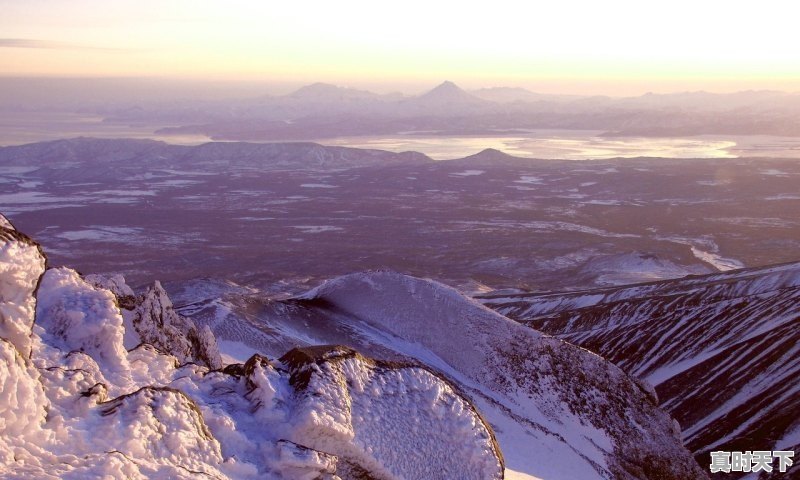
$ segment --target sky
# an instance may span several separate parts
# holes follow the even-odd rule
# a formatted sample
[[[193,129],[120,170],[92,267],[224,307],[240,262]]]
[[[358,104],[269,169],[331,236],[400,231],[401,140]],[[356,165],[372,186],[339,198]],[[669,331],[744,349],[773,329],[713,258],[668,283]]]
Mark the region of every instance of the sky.
[[[800,44],[797,40],[796,23],[800,8],[787,1],[735,2],[711,0],[636,1],[628,0],[582,1],[573,0],[468,2],[407,0],[400,2],[340,0],[335,1],[85,0],[0,0],[0,75],[18,77],[150,77],[197,80],[259,82],[289,85],[321,81],[380,91],[417,92],[447,79],[464,87],[519,86],[545,93],[635,95],[650,92],[705,90],[721,92],[749,89],[800,91]]]

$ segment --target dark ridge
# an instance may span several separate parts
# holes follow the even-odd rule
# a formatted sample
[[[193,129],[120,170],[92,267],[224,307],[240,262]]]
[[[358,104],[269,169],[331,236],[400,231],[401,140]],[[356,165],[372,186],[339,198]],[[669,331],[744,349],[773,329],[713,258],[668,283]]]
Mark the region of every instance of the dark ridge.
[[[238,373],[241,372],[240,375],[244,375],[247,379],[247,383],[251,390],[257,387],[250,379],[253,376],[256,366],[264,367],[265,365],[272,369],[270,359],[259,354],[255,354],[249,358],[241,368],[237,367],[231,368],[231,371]],[[227,366],[223,371],[228,370]],[[242,364],[234,364],[238,366]]]
[[[562,292],[549,292],[545,293],[527,292],[522,292],[503,294],[496,294],[490,293],[475,295],[474,298],[489,300],[499,298],[521,298],[519,299],[545,297],[578,296],[590,294],[610,294],[615,292],[643,286],[678,286],[687,281],[696,282],[702,282],[706,285],[722,284],[730,281],[730,277],[734,277],[741,274],[746,274],[755,276],[774,268],[796,265],[800,268],[800,260],[743,268],[705,274],[692,274],[679,278],[652,281],[616,286],[612,286]]]
[[[244,375],[245,371],[244,364],[238,363],[230,364],[224,367],[221,371],[223,374],[232,376],[238,378]]]
[[[180,362],[170,352],[166,352],[151,344],[146,342],[141,342],[134,347],[128,350],[128,352],[133,352],[139,349],[148,350],[154,351],[161,355],[171,357],[175,360],[174,364],[174,368],[177,368],[181,366]],[[191,363],[190,361],[186,363]]]
[[[102,402],[106,397],[108,390],[107,386],[104,383],[98,382],[88,389],[80,393],[81,397],[89,397],[96,396],[100,399],[98,403]]]
[[[100,414],[103,416],[109,416],[115,414],[122,406],[125,400],[135,396],[146,395],[151,397],[149,403],[153,408],[159,405],[153,402],[152,396],[160,395],[176,395],[186,402],[189,407],[198,417],[198,422],[197,426],[204,438],[208,440],[212,440],[213,436],[205,423],[203,415],[197,404],[193,400],[180,390],[174,388],[163,386],[164,387],[145,386],[131,393],[122,395],[101,404]]]

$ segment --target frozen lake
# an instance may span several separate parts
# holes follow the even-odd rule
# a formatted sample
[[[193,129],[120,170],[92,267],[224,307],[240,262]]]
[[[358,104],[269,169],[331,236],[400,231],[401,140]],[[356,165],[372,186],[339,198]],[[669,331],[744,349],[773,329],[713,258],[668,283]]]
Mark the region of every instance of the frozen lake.
[[[493,148],[515,156],[532,158],[577,160],[646,157],[677,158],[726,158],[751,157],[800,158],[800,138],[768,136],[713,136],[707,135],[691,137],[604,137],[600,131],[552,130],[538,130],[510,135],[484,136],[429,136],[416,134],[374,137],[353,137],[324,140],[319,143],[362,148],[372,148],[391,151],[418,151],[438,160],[453,159],[468,156],[487,148]]]
[[[381,136],[362,136],[318,139],[313,137],[306,140],[323,144],[394,151],[419,151],[437,160],[455,159],[471,155],[487,148],[493,148],[515,156],[546,159],[564,159],[575,160],[644,157],[683,158],[725,158],[750,157],[800,158],[800,137],[721,135],[708,135],[685,137],[604,137],[601,130],[531,130],[499,133],[491,135],[467,135],[445,136],[422,132]],[[167,125],[131,125],[103,121],[100,116],[67,113],[16,112],[12,114],[0,114],[0,145],[5,146],[83,136],[103,138],[148,138],[176,144],[193,145],[212,141],[209,137],[202,135],[160,135],[152,132]]]

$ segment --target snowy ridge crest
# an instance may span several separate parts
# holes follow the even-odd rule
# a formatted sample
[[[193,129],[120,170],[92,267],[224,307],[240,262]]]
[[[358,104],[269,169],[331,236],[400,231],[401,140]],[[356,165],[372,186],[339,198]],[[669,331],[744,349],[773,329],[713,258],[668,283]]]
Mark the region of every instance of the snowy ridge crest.
[[[385,479],[423,478],[503,479],[503,461],[492,432],[468,399],[435,373],[417,366],[376,362],[342,346],[289,351],[280,361],[255,354],[248,362],[211,370],[216,342],[207,325],[201,328],[174,312],[171,301],[158,283],[137,299],[131,310],[120,311],[119,296],[130,296],[123,279],[91,278],[91,283],[69,268],[45,269],[44,257],[35,243],[0,226],[0,315],[0,477],[11,479],[74,479],[97,478],[132,479]],[[125,346],[136,339],[139,345],[127,350]],[[147,336],[160,345],[142,342]],[[137,338],[130,338],[128,330],[136,330]],[[112,285],[113,292],[95,285]],[[199,348],[190,336],[199,335]],[[200,350],[206,358],[195,357]]]
[[[0,215],[0,228],[4,228],[10,230],[15,230],[15,229],[11,223],[8,219],[8,218],[1,214]]]

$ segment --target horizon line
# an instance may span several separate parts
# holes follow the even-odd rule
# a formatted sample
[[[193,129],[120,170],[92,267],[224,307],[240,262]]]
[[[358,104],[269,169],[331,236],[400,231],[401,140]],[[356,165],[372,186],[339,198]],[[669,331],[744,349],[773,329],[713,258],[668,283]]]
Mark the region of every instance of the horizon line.
[[[631,98],[653,95],[668,95],[704,93],[715,95],[729,95],[741,93],[771,93],[793,95],[800,95],[800,90],[795,90],[765,87],[750,87],[714,90],[702,87],[693,88],[689,87],[672,89],[658,88],[641,88],[638,93],[576,93],[566,90],[554,93],[550,87],[539,91],[530,85],[535,83],[547,84],[553,82],[544,80],[518,81],[506,83],[464,79],[457,81],[445,79],[438,82],[418,81],[410,82],[399,79],[395,81],[377,81],[366,79],[347,82],[331,79],[309,81],[300,79],[270,78],[254,78],[222,76],[170,75],[84,75],[13,74],[0,73],[0,81],[28,80],[73,82],[80,81],[143,81],[166,82],[172,84],[189,84],[202,85],[220,90],[237,85],[254,87],[262,84],[266,87],[280,87],[281,93],[274,93],[265,89],[264,94],[282,96],[312,85],[323,85],[346,89],[350,89],[385,95],[398,93],[411,96],[423,94],[445,84],[452,84],[467,92],[503,88],[523,90],[531,93],[552,96]],[[389,87],[398,83],[428,86],[421,89],[416,88],[412,91]],[[474,85],[469,87],[461,87],[462,81]],[[373,90],[377,85],[384,85],[383,89]],[[647,81],[636,82],[647,86]]]

